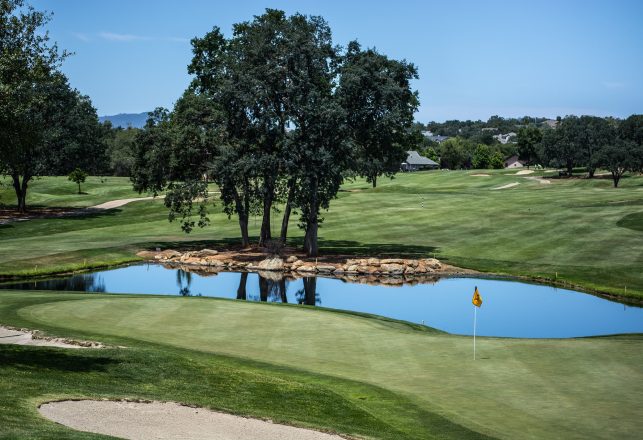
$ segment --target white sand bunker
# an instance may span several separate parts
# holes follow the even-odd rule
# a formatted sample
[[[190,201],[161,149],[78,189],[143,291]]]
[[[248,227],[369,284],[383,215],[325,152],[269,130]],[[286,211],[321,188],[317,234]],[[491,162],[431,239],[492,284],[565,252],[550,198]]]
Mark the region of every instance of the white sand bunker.
[[[276,424],[270,422],[215,412],[209,410],[184,406],[176,403],[115,401],[85,401],[66,401],[46,403],[40,406],[39,412],[48,419],[77,430],[114,436],[129,439],[189,439],[234,440],[258,439],[265,440],[320,440],[343,439],[341,437],[311,430]]]
[[[494,190],[498,190],[510,188],[519,185],[519,183],[511,183],[499,187],[493,188],[491,189]]]
[[[15,329],[8,327],[0,326],[0,344],[30,345],[35,346],[43,346],[67,348],[101,348],[103,344],[87,341],[75,341],[59,338],[52,338],[40,336],[38,332],[24,329]]]
[[[526,175],[534,173],[534,170],[521,170],[515,173],[517,175]]]
[[[489,177],[492,175],[483,173],[479,173],[477,174],[472,174],[469,176],[478,177]]]
[[[541,184],[551,184],[551,181],[547,179],[541,177],[537,177],[529,176],[527,177],[523,177],[524,179],[536,181],[540,183]]]

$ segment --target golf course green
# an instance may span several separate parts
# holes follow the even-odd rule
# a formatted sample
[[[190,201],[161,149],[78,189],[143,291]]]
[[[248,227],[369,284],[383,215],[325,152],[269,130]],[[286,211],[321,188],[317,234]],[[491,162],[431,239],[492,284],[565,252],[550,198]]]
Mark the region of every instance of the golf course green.
[[[36,425],[35,403],[55,397],[124,397],[163,398],[258,416],[279,414],[278,419],[291,423],[380,438],[475,438],[480,434],[498,438],[636,438],[642,426],[638,416],[643,392],[643,338],[639,335],[563,340],[531,340],[487,338],[478,339],[478,360],[472,360],[472,338],[454,336],[401,323],[317,309],[197,298],[172,298],[26,292],[0,292],[0,321],[8,324],[46,329],[55,334],[93,339],[129,348],[92,350],[67,355],[70,350],[32,347],[1,348],[5,361],[0,364],[4,380],[0,397],[4,409],[14,401],[21,411],[12,406],[14,428]],[[171,380],[161,388],[144,384],[146,370],[121,372],[121,362],[135,367],[145,356],[170,358],[160,368],[160,383],[165,382],[164,368],[173,369],[186,362],[193,369],[204,359],[214,362],[246,364],[245,369],[255,369],[274,380],[285,374],[283,387],[303,399],[310,389],[299,389],[288,380],[311,384],[324,382],[315,392],[333,392],[342,405],[318,409],[329,413],[313,420],[291,410],[279,413],[276,396],[253,394],[255,386],[246,382],[249,404],[240,396],[229,401],[209,400],[212,387],[239,380],[230,370],[218,373],[216,382],[198,372],[185,383]],[[105,363],[95,371],[86,371],[74,364],[73,356],[99,357]],[[354,426],[341,419],[346,406],[368,412],[371,418],[356,415]],[[67,365],[46,366],[46,355],[71,356]],[[24,352],[22,362],[15,359],[21,351],[40,352],[44,358],[32,364]],[[65,385],[59,388],[45,384],[50,376],[66,376]],[[386,431],[378,432],[378,425],[388,426]],[[100,387],[86,382],[104,381]],[[390,393],[385,399],[375,394]]]
[[[0,290],[0,325],[38,329],[55,336],[104,342],[108,348],[79,350],[47,347],[0,345],[0,438],[103,438],[46,421],[37,413],[37,404],[55,399],[122,398],[173,401],[365,438],[396,439],[638,438],[643,426],[639,412],[643,402],[643,334],[571,339],[478,338],[478,359],[472,360],[472,338],[446,334],[429,328],[388,319],[307,307],[242,302],[217,299]],[[441,171],[398,175],[394,180],[384,180],[374,189],[362,181],[347,183],[326,214],[320,238],[321,252],[381,256],[436,257],[453,265],[489,272],[560,282],[640,301],[643,296],[642,176],[629,176],[615,190],[608,179],[557,179],[505,171]],[[227,219],[216,205],[211,213],[212,226],[184,235],[177,224],[168,223],[162,200],[147,200],[81,215],[0,224],[0,276],[31,276],[136,261],[140,249],[231,246],[238,242],[236,219]],[[116,199],[138,197],[126,179],[91,177],[78,196],[73,185],[59,177],[36,180],[30,190],[32,206],[69,208],[90,206]],[[301,234],[293,219],[290,245],[301,245]],[[13,203],[7,187],[0,191],[2,203]],[[255,235],[259,224],[250,223]]]

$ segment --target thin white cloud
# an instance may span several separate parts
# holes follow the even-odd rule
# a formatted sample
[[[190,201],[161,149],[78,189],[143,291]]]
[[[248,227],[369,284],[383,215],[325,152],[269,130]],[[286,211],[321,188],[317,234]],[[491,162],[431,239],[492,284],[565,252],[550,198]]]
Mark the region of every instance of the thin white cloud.
[[[88,42],[91,41],[90,37],[87,35],[83,33],[71,32],[71,35],[80,40],[84,42]]]
[[[97,35],[102,38],[109,41],[125,42],[138,41],[147,41],[152,39],[144,36],[135,35],[131,34],[123,34],[108,32],[102,32]]]
[[[615,81],[604,81],[603,83],[604,87],[608,88],[609,89],[620,89],[625,87],[625,84],[621,82]]]
[[[185,43],[190,41],[189,39],[180,37],[154,37],[131,34],[124,34],[109,32],[101,32],[97,35],[101,38],[108,41],[121,42],[148,41],[164,41]]]

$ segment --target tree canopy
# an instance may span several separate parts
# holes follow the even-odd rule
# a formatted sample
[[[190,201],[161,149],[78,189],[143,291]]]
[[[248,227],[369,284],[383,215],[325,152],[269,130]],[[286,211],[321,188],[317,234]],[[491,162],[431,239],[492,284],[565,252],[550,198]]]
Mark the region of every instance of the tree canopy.
[[[144,130],[137,136],[133,172],[134,187],[140,191],[167,192],[165,202],[173,219],[180,214],[184,230],[207,224],[207,181],[213,181],[219,186],[224,212],[238,217],[243,246],[249,245],[248,220],[252,212],[263,215],[258,245],[265,246],[272,240],[271,215],[276,212],[276,201],[284,204],[280,239],[285,242],[290,214],[294,208],[300,215],[299,224],[305,231],[304,248],[309,255],[317,255],[317,230],[323,220],[322,211],[328,208],[344,179],[362,174],[375,184],[378,175],[393,175],[405,157],[405,140],[418,104],[417,93],[410,88],[410,81],[418,76],[411,63],[392,60],[372,49],[362,50],[358,43],[351,43],[345,55],[333,42],[330,28],[323,18],[298,14],[287,16],[283,11],[268,9],[264,14],[234,25],[232,36],[227,39],[216,26],[203,37],[192,39],[193,58],[187,69],[194,79],[172,112],[153,115]]]

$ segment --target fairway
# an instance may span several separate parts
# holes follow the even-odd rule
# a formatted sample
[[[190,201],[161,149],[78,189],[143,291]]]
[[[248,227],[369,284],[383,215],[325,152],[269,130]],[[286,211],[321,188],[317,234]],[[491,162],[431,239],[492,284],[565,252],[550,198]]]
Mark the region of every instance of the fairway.
[[[394,180],[382,179],[375,190],[362,180],[345,184],[337,200],[333,201],[320,231],[320,246],[322,253],[336,252],[378,256],[436,257],[453,265],[494,273],[544,278],[619,295],[643,298],[643,225],[643,176],[626,177],[616,190],[608,179],[551,179],[550,185],[534,180],[542,171],[523,177],[512,171],[484,171],[487,177],[475,176],[476,171],[441,171],[398,174]],[[218,205],[212,208],[211,226],[183,235],[178,224],[167,222],[167,211],[161,200],[138,202],[91,216],[21,222],[0,227],[0,247],[3,251],[0,275],[19,274],[25,275],[86,268],[136,260],[135,252],[143,248],[186,246],[190,240],[200,246],[218,247],[238,243],[239,233],[236,218],[227,219]],[[108,200],[132,196],[127,179],[111,178],[104,185],[88,186],[88,205]],[[51,198],[47,195],[61,191],[60,178],[44,178],[33,185],[33,199],[59,205],[77,196],[71,194]],[[300,246],[302,233],[292,217],[290,228],[290,243]],[[250,221],[251,234],[257,234],[261,218]],[[512,183],[520,185],[500,190],[492,189]],[[275,233],[280,219],[276,214],[272,225]],[[1,197],[5,201],[11,194],[6,190]]]
[[[562,340],[531,340],[480,338],[478,345],[479,360],[472,361],[472,339],[416,330],[404,324],[319,310],[205,299],[119,297],[78,295],[52,302],[56,295],[40,295],[35,304],[15,310],[18,318],[36,327],[59,328],[97,338],[106,335],[268,363],[373,385],[405,396],[426,411],[443,415],[449,420],[472,430],[500,438],[635,438],[642,427],[638,413],[643,393],[643,379],[640,368],[643,357],[643,340],[638,336],[631,336]],[[4,293],[3,297],[14,297],[21,294]]]

